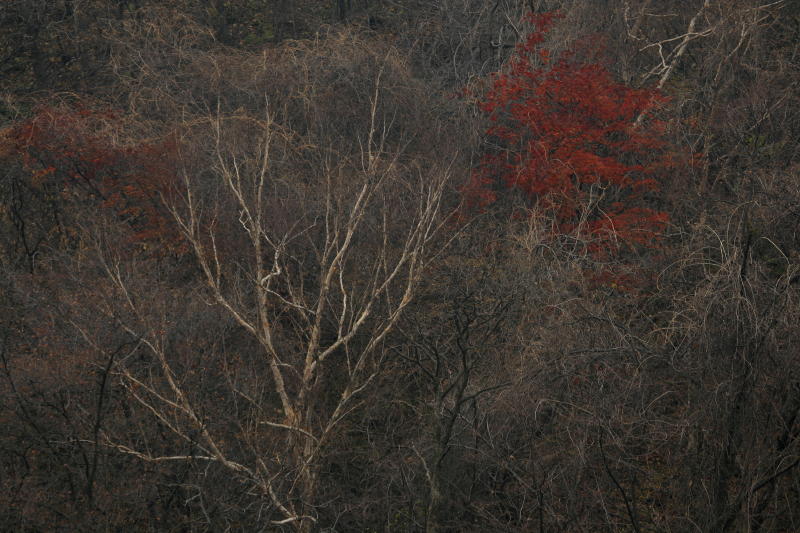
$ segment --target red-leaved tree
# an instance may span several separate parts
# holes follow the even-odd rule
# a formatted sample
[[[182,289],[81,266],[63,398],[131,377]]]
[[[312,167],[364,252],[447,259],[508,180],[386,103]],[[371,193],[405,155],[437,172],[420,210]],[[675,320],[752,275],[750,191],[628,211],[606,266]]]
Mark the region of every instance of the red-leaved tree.
[[[170,219],[161,201],[165,195],[170,196],[178,182],[175,172],[176,143],[170,138],[149,142],[140,141],[123,143],[118,139],[125,126],[121,117],[114,112],[83,105],[69,106],[41,106],[33,116],[12,128],[8,136],[14,150],[21,156],[24,168],[30,173],[28,187],[62,200],[68,198],[90,208],[97,208],[112,213],[129,228],[129,242],[148,246],[153,245],[173,251],[178,247],[179,235],[169,224]]]
[[[624,246],[636,245],[653,246],[668,218],[667,214],[654,208],[645,196],[657,190],[666,171],[673,167],[675,158],[663,138],[663,124],[648,114],[665,100],[656,90],[631,88],[616,81],[606,67],[596,62],[580,58],[577,52],[569,50],[554,58],[544,44],[546,34],[557,15],[549,13],[530,15],[534,30],[518,45],[506,71],[495,75],[491,87],[479,105],[492,122],[487,131],[487,151],[474,173],[466,191],[470,205],[484,207],[496,201],[500,191],[511,189],[520,192],[529,204],[550,213],[557,234],[578,233],[589,240],[589,251],[596,256],[614,253]]]

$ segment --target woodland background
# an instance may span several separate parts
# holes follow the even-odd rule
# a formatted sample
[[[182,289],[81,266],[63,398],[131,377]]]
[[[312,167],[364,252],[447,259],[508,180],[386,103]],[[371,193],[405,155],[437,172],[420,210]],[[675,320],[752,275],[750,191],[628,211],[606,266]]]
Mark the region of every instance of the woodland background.
[[[134,0],[4,0],[0,13],[0,531],[483,531],[800,532],[800,160],[800,3],[796,0]]]

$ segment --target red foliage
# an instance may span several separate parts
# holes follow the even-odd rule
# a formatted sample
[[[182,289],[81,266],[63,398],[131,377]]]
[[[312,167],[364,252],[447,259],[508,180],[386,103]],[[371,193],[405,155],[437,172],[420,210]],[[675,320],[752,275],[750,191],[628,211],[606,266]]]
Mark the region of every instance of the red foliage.
[[[486,133],[490,150],[484,155],[465,192],[471,205],[481,207],[496,201],[498,192],[503,189],[517,190],[532,205],[551,213],[558,233],[579,232],[591,240],[590,249],[594,255],[617,251],[623,244],[653,246],[668,217],[666,213],[647,207],[643,196],[657,189],[665,171],[673,167],[673,159],[663,139],[663,124],[648,117],[648,112],[666,100],[656,90],[634,89],[615,81],[606,68],[596,62],[582,61],[575,51],[566,51],[555,59],[543,45],[546,33],[556,16],[551,13],[529,16],[535,28],[517,48],[506,72],[496,74],[491,87],[479,105],[492,122]]]
[[[42,107],[29,119],[13,128],[10,137],[28,170],[32,184],[38,187],[49,186],[61,195],[78,199],[100,209],[111,211],[130,228],[130,242],[138,244],[156,244],[175,249],[178,245],[178,234],[170,229],[162,200],[163,196],[173,194],[176,182],[175,169],[176,143],[170,139],[124,145],[113,141],[120,128],[120,119],[113,111],[92,109],[85,107]]]

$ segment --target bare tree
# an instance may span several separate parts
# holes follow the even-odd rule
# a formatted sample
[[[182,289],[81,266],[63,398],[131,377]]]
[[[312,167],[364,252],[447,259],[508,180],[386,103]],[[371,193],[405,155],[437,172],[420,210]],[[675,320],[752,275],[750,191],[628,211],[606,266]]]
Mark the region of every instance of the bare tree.
[[[442,250],[439,231],[448,218],[443,213],[443,201],[450,173],[446,164],[408,162],[405,150],[416,141],[395,132],[399,110],[383,100],[405,88],[397,85],[405,73],[396,55],[364,55],[370,78],[344,81],[359,84],[352,104],[365,109],[347,108],[344,122],[316,125],[311,114],[301,128],[285,106],[298,105],[312,111],[328,104],[310,95],[329,89],[306,79],[288,99],[263,92],[247,102],[249,110],[228,108],[221,95],[217,108],[178,125],[184,140],[179,185],[162,198],[185,241],[205,288],[198,293],[252,340],[251,369],[227,362],[223,375],[227,397],[241,408],[231,421],[209,420],[209,401],[187,383],[186,368],[177,363],[170,331],[172,307],[146,286],[149,281],[133,273],[134,266],[106,240],[97,246],[114,295],[124,306],[113,312],[124,331],[142,343],[154,364],[144,369],[122,359],[113,367],[131,396],[180,442],[191,443],[192,451],[155,453],[150,446],[107,434],[108,445],[148,461],[204,461],[219,465],[259,494],[269,509],[270,522],[308,532],[318,520],[320,464],[342,421],[358,406],[359,396],[385,368],[385,342],[415,293],[429,263]],[[277,66],[261,64],[255,85],[283,72]],[[328,127],[347,127],[352,139],[328,135]],[[237,443],[219,426],[236,425]]]

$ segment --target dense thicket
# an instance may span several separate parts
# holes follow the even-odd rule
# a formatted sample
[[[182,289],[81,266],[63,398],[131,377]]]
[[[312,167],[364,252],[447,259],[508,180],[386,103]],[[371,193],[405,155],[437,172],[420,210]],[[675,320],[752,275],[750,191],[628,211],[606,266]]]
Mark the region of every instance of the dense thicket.
[[[9,0],[0,9],[0,531],[631,531],[776,532],[800,530],[800,164],[800,4],[795,0],[605,0],[457,0],[201,1]]]

